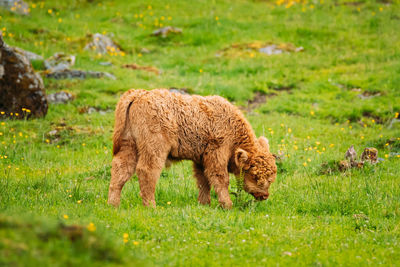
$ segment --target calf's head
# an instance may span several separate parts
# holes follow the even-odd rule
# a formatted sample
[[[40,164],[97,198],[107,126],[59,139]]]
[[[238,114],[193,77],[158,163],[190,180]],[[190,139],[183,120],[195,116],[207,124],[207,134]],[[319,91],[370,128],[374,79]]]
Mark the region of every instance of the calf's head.
[[[254,196],[258,200],[265,200],[270,196],[268,191],[271,184],[276,179],[277,169],[274,156],[270,153],[268,141],[265,137],[260,137],[257,141],[255,148],[250,152],[244,150],[239,148],[235,151],[235,165],[239,168],[244,179],[244,187],[245,191]]]

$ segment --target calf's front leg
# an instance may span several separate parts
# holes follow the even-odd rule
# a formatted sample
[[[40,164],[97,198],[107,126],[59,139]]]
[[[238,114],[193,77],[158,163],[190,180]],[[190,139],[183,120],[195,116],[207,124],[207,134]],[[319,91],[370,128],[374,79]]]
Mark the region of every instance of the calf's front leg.
[[[203,168],[201,165],[195,164],[193,166],[195,176],[197,181],[197,185],[199,190],[198,200],[200,204],[207,205],[209,205],[211,200],[210,193],[210,184],[207,178],[204,173]]]
[[[227,160],[224,160],[217,152],[221,151],[216,151],[215,153],[207,155],[204,159],[204,173],[207,178],[209,182],[213,187],[218,196],[218,200],[221,206],[226,209],[230,209],[232,206],[232,202],[229,195],[229,174],[227,168]]]

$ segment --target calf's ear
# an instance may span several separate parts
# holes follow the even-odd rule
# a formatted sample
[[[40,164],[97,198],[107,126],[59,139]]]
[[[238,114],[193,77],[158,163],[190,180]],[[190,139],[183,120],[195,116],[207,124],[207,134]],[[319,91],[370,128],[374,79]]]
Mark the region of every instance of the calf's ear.
[[[248,154],[245,150],[238,148],[235,152],[235,162],[237,166],[242,167],[243,167],[248,159]]]
[[[260,136],[258,140],[260,145],[267,151],[265,152],[270,152],[269,147],[269,143],[268,139],[263,136]]]

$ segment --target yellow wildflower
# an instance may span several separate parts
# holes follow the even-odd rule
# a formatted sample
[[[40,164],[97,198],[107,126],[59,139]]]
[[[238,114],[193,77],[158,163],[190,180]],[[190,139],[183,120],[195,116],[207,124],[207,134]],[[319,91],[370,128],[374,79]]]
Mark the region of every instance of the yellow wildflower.
[[[91,222],[87,225],[87,230],[91,232],[94,232],[96,230],[96,226]]]

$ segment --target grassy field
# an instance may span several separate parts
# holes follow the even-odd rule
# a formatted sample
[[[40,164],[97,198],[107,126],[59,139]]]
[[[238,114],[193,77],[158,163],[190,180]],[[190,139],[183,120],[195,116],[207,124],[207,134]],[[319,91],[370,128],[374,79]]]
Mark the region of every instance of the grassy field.
[[[110,72],[118,79],[57,80],[44,79],[47,94],[65,90],[73,94],[76,99],[66,104],[50,105],[46,118],[30,120],[1,119],[0,124],[0,265],[10,266],[65,265],[92,265],[245,266],[289,265],[344,266],[399,266],[400,258],[400,75],[400,1],[386,1],[283,1],[229,0],[223,1],[104,1],[65,0],[61,1],[30,2],[31,15],[23,17],[1,9],[0,25],[7,43],[48,57],[59,51],[78,56],[74,68]],[[133,178],[124,188],[120,208],[116,209],[106,205],[110,175],[113,121],[113,110],[121,93],[131,88],[162,88],[186,88],[189,92],[202,95],[217,94],[225,97],[243,108],[257,135],[265,135],[270,141],[272,151],[280,155],[278,179],[271,187],[269,201],[255,202],[237,187],[235,177],[230,180],[234,209],[227,211],[219,208],[214,192],[211,207],[197,204],[197,190],[189,162],[179,163],[163,171],[156,192],[157,209],[142,208],[137,177]],[[352,144],[360,155],[365,147],[377,147],[382,161],[375,165],[366,165],[361,169],[327,173],[321,165],[344,159],[344,153]],[[83,49],[93,33],[109,34],[125,52],[121,55],[101,55]],[[268,56],[251,48],[270,42],[285,47],[304,47],[303,51]],[[184,33],[162,38],[151,36],[152,31],[167,25],[179,27]],[[159,75],[141,70],[125,69],[123,64],[151,65],[163,72]],[[266,102],[250,109],[246,107],[251,99],[261,95],[266,96]],[[84,113],[90,106],[107,112]],[[41,72],[42,62],[34,62],[35,68]],[[111,62],[112,66],[102,66],[100,62]],[[48,134],[53,130],[59,131],[56,136]]]

